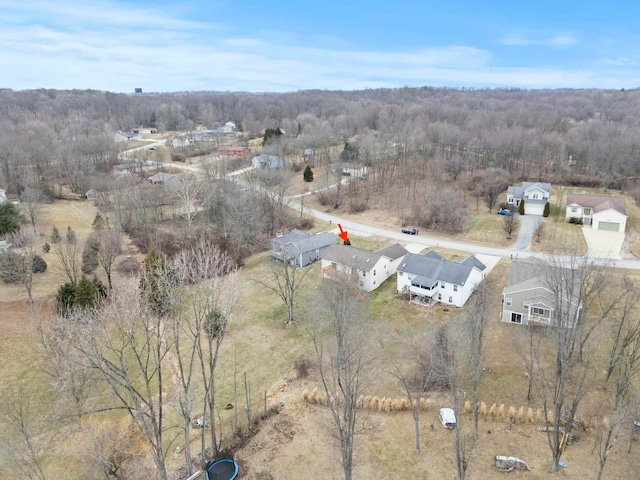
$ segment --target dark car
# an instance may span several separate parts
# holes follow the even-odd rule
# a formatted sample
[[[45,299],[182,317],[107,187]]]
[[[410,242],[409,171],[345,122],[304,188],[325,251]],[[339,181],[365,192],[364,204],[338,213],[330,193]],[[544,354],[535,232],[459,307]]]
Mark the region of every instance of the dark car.
[[[511,215],[512,213],[512,211],[510,209],[502,208],[500,209],[499,209],[497,213],[500,215]]]
[[[414,228],[403,228],[402,231],[402,233],[407,234],[414,235],[418,234],[418,230]]]

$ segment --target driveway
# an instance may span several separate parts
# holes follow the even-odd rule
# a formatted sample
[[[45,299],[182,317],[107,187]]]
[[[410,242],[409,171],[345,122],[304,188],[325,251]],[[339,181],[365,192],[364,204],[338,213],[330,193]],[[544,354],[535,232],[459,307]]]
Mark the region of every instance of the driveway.
[[[611,259],[620,260],[621,258],[620,253],[622,249],[625,236],[624,232],[616,232],[596,230],[592,229],[591,226],[583,226],[582,231],[587,245],[588,251],[587,256],[595,258]]]
[[[542,216],[536,215],[519,215],[520,227],[519,233],[515,243],[510,248],[514,250],[529,250],[534,232],[536,228],[542,221]]]

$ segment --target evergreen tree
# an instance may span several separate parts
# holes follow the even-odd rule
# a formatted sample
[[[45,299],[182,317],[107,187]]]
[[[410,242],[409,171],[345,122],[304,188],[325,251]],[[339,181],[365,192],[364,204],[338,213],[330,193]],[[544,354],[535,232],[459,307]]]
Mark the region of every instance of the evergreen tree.
[[[73,308],[75,293],[75,287],[70,283],[65,283],[59,287],[58,292],[56,298],[58,315],[64,316],[68,316],[71,312]]]
[[[51,236],[51,242],[55,244],[59,243],[61,240],[61,236],[59,230],[56,226],[53,226]]]
[[[344,162],[356,162],[359,158],[359,147],[352,143],[346,142],[343,150],[340,155],[340,159]]]
[[[519,213],[520,215],[524,215],[525,213],[525,203],[523,198],[520,202],[519,207]]]
[[[98,290],[95,284],[84,275],[82,275],[75,288],[73,306],[75,308],[93,308],[98,304],[100,297]]]
[[[92,272],[97,268],[99,263],[98,258],[99,243],[94,240],[90,239],[85,243],[85,245],[82,256],[82,273],[88,274]]]
[[[105,220],[103,216],[98,212],[96,215],[92,224],[92,228],[96,230],[98,230],[102,229],[105,225]]]
[[[7,235],[18,231],[24,220],[17,207],[11,202],[7,201],[0,203],[0,236]]]
[[[264,146],[272,142],[282,136],[283,134],[279,127],[275,128],[266,128],[264,133],[262,145]]]
[[[314,178],[312,170],[310,166],[308,165],[307,165],[303,173],[303,178],[305,182],[312,182]]]
[[[543,217],[548,217],[550,213],[550,205],[548,201],[545,205],[543,213]]]
[[[76,235],[74,231],[72,230],[70,226],[68,226],[66,236],[67,241],[72,244],[76,242]]]

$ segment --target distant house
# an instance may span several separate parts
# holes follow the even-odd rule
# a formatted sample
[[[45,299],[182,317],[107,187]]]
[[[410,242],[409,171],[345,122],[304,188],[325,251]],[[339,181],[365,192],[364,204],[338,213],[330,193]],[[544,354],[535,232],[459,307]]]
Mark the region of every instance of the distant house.
[[[300,267],[303,267],[312,263],[319,259],[324,251],[331,245],[335,244],[337,240],[337,236],[331,232],[325,232],[314,235],[310,233],[295,229],[287,234],[278,236],[272,240],[272,246],[271,257],[283,261],[287,261]]]
[[[350,282],[354,282],[360,290],[367,292],[373,291],[396,272],[397,265],[407,252],[403,247],[397,244],[382,249],[375,252],[348,245],[335,244],[328,247],[322,255],[322,272],[323,278],[332,279],[340,279]]]
[[[538,182],[524,182],[519,186],[509,186],[507,192],[507,204],[511,205],[515,207],[519,207],[522,200],[524,200],[525,215],[543,215],[545,206],[548,201],[551,187],[551,184]]]
[[[626,203],[623,197],[598,196],[577,194],[567,194],[566,217],[566,221],[580,223],[586,225],[591,225],[592,229],[610,231],[625,232],[627,219],[626,210]]]
[[[462,307],[478,285],[486,275],[485,271],[486,266],[473,255],[458,262],[449,261],[434,251],[430,251],[425,254],[417,254],[407,253],[398,267],[397,284],[397,291],[409,296],[410,301],[415,301],[429,306],[439,302],[445,304]]]
[[[184,135],[180,135],[182,136],[176,136],[172,137],[170,141],[173,148],[183,148],[192,145],[194,142],[194,138]]]
[[[314,156],[315,152],[314,149],[308,148],[304,150],[304,156],[307,157]]]
[[[97,191],[94,189],[89,189],[84,195],[84,197],[88,200],[96,200],[97,198]]]
[[[0,203],[3,203],[7,201],[6,192],[4,189],[0,189]]]
[[[216,151],[217,155],[224,156],[237,156],[248,155],[250,151],[248,147],[234,146],[219,146]]]
[[[133,131],[131,132],[138,134],[154,134],[158,133],[158,129],[154,127],[139,127],[131,130]]]
[[[164,172],[159,172],[151,176],[146,179],[151,183],[155,185],[160,185],[166,188],[174,188],[180,185],[184,182],[194,180],[195,176],[192,174],[183,175],[181,174],[172,174]]]
[[[282,157],[274,155],[261,154],[252,158],[252,163],[253,167],[260,168],[284,168],[286,165],[286,161]]]
[[[132,131],[119,131],[114,134],[114,139],[116,143],[121,143],[136,140],[142,140],[140,133],[136,133]]]
[[[0,240],[0,255],[6,252],[11,246],[12,245],[5,240]]]
[[[557,269],[539,262],[524,260],[512,263],[506,287],[502,291],[502,321],[506,323],[512,323],[525,325],[530,324],[553,326],[557,324],[560,313],[564,314],[564,321],[572,323],[579,313],[581,307],[578,300],[580,286],[578,281],[574,287],[574,292],[566,292],[562,295],[553,292],[552,284],[555,273],[564,274]],[[562,278],[573,279],[570,271]],[[570,290],[565,286],[563,281],[563,290]]]
[[[360,165],[348,163],[338,163],[331,165],[332,173],[345,176],[350,176],[360,178],[366,177],[368,170],[365,165]]]

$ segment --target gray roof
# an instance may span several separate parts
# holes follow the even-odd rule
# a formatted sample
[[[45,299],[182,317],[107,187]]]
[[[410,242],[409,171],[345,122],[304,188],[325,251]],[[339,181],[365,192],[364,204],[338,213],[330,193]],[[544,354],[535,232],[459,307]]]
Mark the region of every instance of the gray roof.
[[[285,244],[299,240],[308,237],[312,236],[312,234],[307,232],[302,231],[297,229],[295,229],[290,232],[286,234],[280,236],[273,239],[275,243]]]
[[[348,245],[332,244],[321,254],[323,259],[354,267],[360,271],[370,271],[376,263],[382,258],[382,255],[379,253]]]
[[[507,192],[508,194],[512,194],[514,198],[522,199],[525,190],[533,186],[537,187],[543,190],[543,191],[550,192],[551,185],[550,183],[536,182],[522,182],[522,185],[517,186],[509,186]],[[543,202],[546,203],[546,201]]]
[[[423,255],[407,253],[398,268],[398,271],[414,274],[424,278],[429,281],[437,280],[458,285],[464,285],[468,279],[470,274],[474,267],[479,268],[466,258],[463,262],[452,262],[443,258],[440,255],[428,253]],[[476,259],[479,265],[483,265],[480,261]]]
[[[503,291],[503,293],[507,293],[539,287],[544,285],[544,278],[545,266],[538,262],[522,260],[512,263],[507,281],[507,285]]]
[[[291,242],[293,246],[301,252],[307,252],[312,251],[319,248],[323,248],[336,243],[337,235],[331,232],[324,232],[315,235],[311,235],[307,237]]]
[[[380,254],[392,260],[395,260],[405,255],[409,252],[397,242],[394,245],[388,246],[377,251],[376,253]]]
[[[470,265],[475,267],[479,270],[482,271],[486,269],[486,266],[476,257],[472,255],[463,260],[459,262],[466,265]]]

